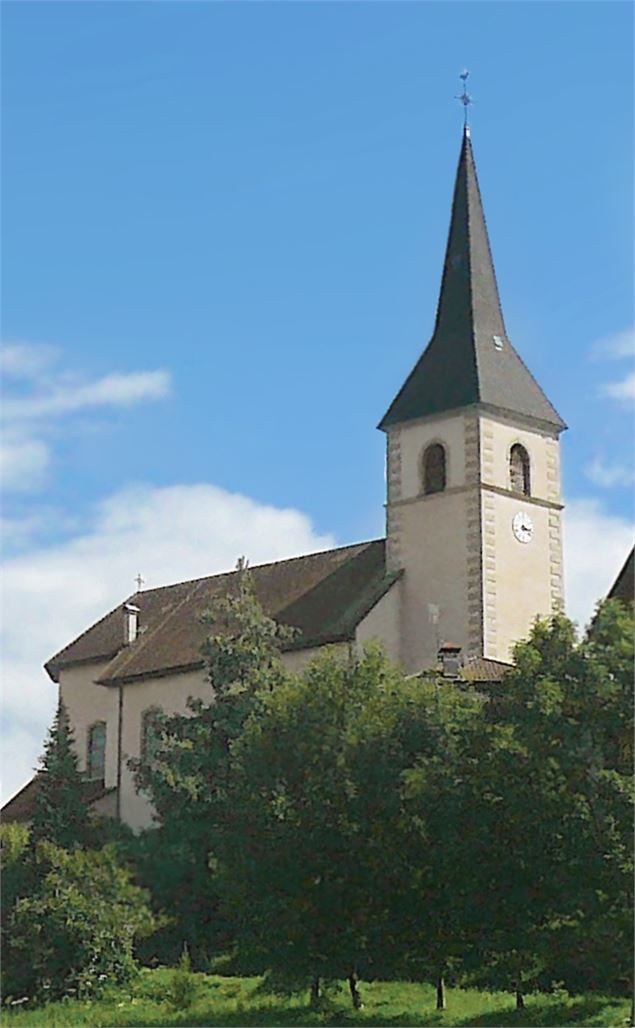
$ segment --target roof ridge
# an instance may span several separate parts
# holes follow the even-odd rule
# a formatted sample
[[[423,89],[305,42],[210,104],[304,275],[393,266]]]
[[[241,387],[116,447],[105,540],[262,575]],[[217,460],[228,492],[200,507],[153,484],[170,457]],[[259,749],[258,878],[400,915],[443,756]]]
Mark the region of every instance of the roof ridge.
[[[468,286],[470,335],[471,333],[471,354],[475,374],[476,396],[476,402],[481,403],[481,392],[480,369],[478,355],[474,295],[474,282],[472,264],[472,217],[470,193],[469,189],[467,160],[468,154],[472,158],[471,163],[478,196],[481,201],[481,213],[484,222],[484,213],[476,169],[474,161],[469,132],[466,124],[464,129],[463,144],[459,161],[459,168],[462,158],[466,161],[465,180],[466,198],[467,242]],[[449,233],[451,233],[454,216],[454,197],[453,200]],[[489,241],[486,224],[485,233],[489,249]],[[490,261],[493,271],[493,262],[490,248]],[[441,295],[438,302],[441,307]]]
[[[380,537],[373,539],[329,548],[295,556],[248,566],[249,571],[306,559],[313,556],[320,556],[337,552],[343,550],[385,542],[385,537]],[[129,599],[139,596],[146,596],[152,593],[181,586],[194,585],[215,578],[227,577],[236,573],[236,568],[231,570],[170,583],[134,593]]]

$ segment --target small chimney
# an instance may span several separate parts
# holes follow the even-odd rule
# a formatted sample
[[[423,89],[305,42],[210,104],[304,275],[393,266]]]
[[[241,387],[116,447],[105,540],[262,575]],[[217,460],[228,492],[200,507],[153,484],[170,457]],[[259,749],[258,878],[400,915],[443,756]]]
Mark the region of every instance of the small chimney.
[[[459,678],[462,664],[461,655],[461,647],[451,643],[444,643],[440,648],[438,654],[441,666],[441,670],[443,677],[453,679]]]
[[[124,644],[127,645],[131,643],[136,639],[138,632],[138,616],[141,608],[129,603],[124,603]]]

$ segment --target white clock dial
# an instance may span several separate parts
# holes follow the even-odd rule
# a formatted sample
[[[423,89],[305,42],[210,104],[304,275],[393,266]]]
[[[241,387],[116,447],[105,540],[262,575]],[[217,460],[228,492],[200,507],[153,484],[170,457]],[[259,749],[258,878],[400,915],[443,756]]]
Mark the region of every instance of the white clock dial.
[[[534,528],[533,522],[528,514],[524,512],[518,512],[514,517],[512,521],[512,528],[515,538],[522,543],[529,543],[532,539]]]

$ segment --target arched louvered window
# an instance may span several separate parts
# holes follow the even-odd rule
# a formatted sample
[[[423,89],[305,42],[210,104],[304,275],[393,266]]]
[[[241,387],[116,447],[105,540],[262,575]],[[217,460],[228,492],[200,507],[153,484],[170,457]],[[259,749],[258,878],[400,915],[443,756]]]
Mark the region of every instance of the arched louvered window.
[[[527,450],[520,444],[515,444],[511,447],[510,454],[510,486],[512,491],[516,493],[528,496],[530,495],[530,460]]]
[[[86,771],[88,779],[103,779],[105,772],[106,725],[102,720],[91,725],[88,730]]]
[[[141,743],[140,747],[141,755],[141,759],[146,762],[151,762],[156,755],[160,747],[161,735],[160,719],[162,712],[159,707],[153,706],[143,712],[141,720]]]
[[[426,495],[444,491],[446,487],[446,459],[445,450],[442,444],[438,443],[433,443],[425,450],[423,458],[423,491]]]

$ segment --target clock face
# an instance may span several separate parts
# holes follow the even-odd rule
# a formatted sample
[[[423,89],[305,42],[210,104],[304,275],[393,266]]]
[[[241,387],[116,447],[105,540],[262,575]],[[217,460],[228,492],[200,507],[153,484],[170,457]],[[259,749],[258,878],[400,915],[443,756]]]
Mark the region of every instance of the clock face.
[[[529,515],[524,512],[518,512],[514,517],[512,521],[512,528],[515,538],[522,543],[529,543],[532,539],[534,528],[533,523]]]

